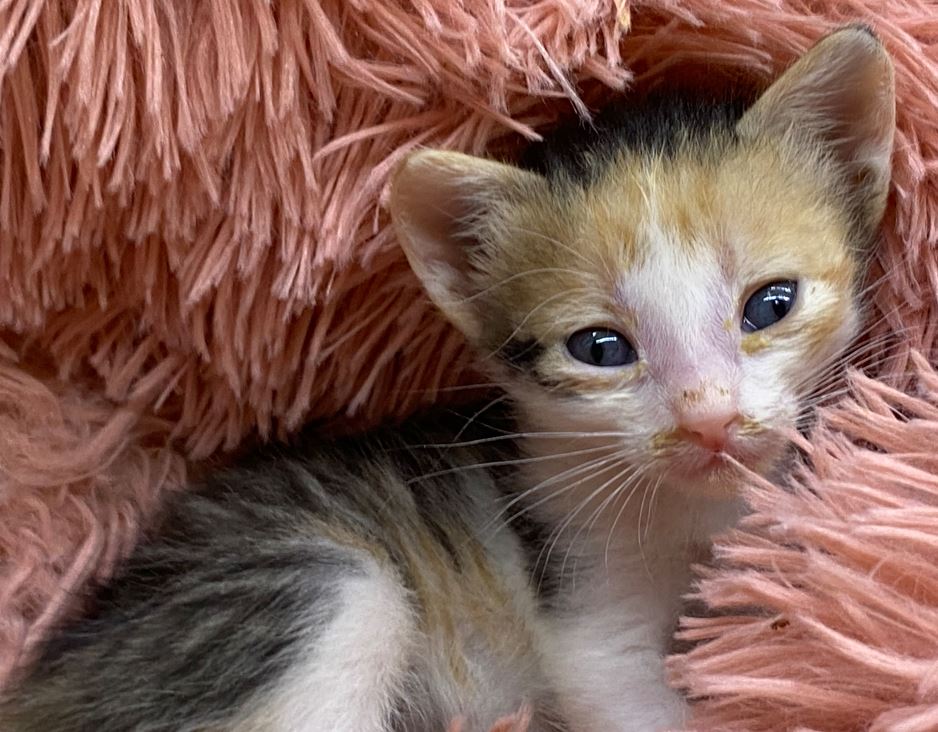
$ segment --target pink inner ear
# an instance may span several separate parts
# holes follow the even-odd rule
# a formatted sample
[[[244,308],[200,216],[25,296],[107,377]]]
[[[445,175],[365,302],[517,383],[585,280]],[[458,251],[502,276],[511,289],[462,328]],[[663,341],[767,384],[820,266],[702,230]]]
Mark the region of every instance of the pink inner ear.
[[[833,34],[813,48],[774,83],[743,118],[739,129],[751,133],[785,134],[789,128],[811,131],[826,142],[843,164],[872,170],[878,177],[877,185],[886,186],[895,129],[895,104],[894,73],[890,59],[876,38],[864,30],[851,28]]]
[[[403,239],[402,244],[416,257],[428,265],[439,264],[457,271],[462,269],[465,259],[461,243],[454,234],[459,221],[469,213],[469,191],[461,184],[459,172],[444,162],[445,158],[432,152],[414,156],[406,162],[394,179],[391,191],[391,212]]]
[[[405,248],[409,253],[411,261],[435,262],[458,271],[464,269],[466,262],[465,252],[467,223],[473,220],[483,220],[493,215],[494,205],[540,180],[537,176],[509,165],[461,153],[436,151],[420,151],[411,155],[399,169],[391,183],[389,208]]]

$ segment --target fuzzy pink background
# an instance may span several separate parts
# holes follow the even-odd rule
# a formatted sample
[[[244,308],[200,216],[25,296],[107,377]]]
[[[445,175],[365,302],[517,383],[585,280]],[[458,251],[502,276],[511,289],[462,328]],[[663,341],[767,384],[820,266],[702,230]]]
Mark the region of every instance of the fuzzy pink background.
[[[854,400],[834,409],[811,442],[811,465],[794,494],[756,484],[751,497],[758,512],[746,530],[724,540],[722,567],[707,574],[702,595],[732,614],[719,620],[689,620],[686,633],[707,643],[673,663],[675,680],[705,699],[697,706],[702,729],[938,729],[938,405],[934,363],[938,264],[938,9],[931,0],[652,0],[632,4],[603,0],[245,0],[195,3],[183,0],[8,0],[0,3],[0,678],[25,659],[83,582],[109,573],[163,493],[182,484],[188,464],[237,446],[246,436],[286,433],[310,418],[333,419],[358,428],[452,394],[446,388],[472,380],[462,342],[428,306],[390,234],[381,201],[390,169],[414,145],[442,146],[471,152],[507,147],[582,103],[603,100],[625,85],[692,73],[702,84],[738,76],[765,81],[833,26],[861,18],[876,27],[896,61],[899,103],[894,188],[869,319],[878,350]]]

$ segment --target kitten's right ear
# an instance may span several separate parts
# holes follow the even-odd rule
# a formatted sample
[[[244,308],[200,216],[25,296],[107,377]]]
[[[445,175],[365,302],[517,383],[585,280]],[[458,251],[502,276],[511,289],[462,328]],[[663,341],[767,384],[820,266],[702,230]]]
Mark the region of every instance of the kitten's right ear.
[[[743,116],[736,128],[742,137],[805,135],[819,143],[840,165],[853,198],[859,202],[860,214],[872,227],[878,224],[883,212],[890,176],[890,167],[895,127],[895,99],[893,66],[886,50],[869,27],[855,24],[835,32],[821,40],[778,78]]]
[[[390,190],[390,214],[400,242],[412,267],[431,298],[450,320],[472,341],[479,340],[482,324],[472,296],[478,292],[487,260],[490,256],[499,210],[541,181],[537,175],[508,165],[459,153],[426,150],[413,153],[407,157],[393,177]]]

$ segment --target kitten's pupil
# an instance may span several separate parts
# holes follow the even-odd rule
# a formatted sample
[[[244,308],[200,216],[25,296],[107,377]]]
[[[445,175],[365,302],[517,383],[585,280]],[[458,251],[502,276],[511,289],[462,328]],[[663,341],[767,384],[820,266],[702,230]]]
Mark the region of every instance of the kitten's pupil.
[[[797,292],[797,283],[793,281],[780,281],[766,285],[755,292],[745,304],[743,317],[742,328],[744,332],[753,332],[766,328],[786,317],[793,307]]]
[[[610,329],[590,328],[575,332],[567,341],[567,349],[575,359],[593,366],[608,367],[627,365],[637,360],[637,354],[633,347],[623,335]]]
[[[605,348],[603,343],[598,340],[594,340],[591,349],[591,355],[594,362],[599,363],[603,361],[603,357],[605,352]]]

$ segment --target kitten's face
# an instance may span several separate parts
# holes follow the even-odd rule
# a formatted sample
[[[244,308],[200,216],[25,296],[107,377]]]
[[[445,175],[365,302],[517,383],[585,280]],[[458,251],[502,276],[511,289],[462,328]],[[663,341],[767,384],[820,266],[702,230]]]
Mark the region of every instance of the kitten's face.
[[[778,433],[792,427],[812,386],[855,334],[859,320],[853,292],[859,269],[849,217],[831,198],[822,178],[784,160],[776,147],[743,145],[702,159],[696,151],[652,163],[626,154],[592,186],[541,184],[503,213],[499,228],[510,244],[499,246],[482,267],[474,290],[481,326],[476,342],[503,367],[497,370],[535,430],[617,432],[653,476],[684,485],[690,477],[726,486],[729,473],[723,452],[761,472],[774,463],[786,441]]]
[[[849,29],[830,37],[784,75],[735,126],[689,137],[668,154],[621,150],[597,166],[585,182],[560,175],[547,178],[496,163],[445,153],[422,153],[412,158],[396,179],[392,211],[412,263],[433,297],[482,352],[486,362],[512,394],[532,431],[609,432],[651,479],[710,492],[732,489],[740,476],[735,461],[764,473],[778,460],[807,396],[857,332],[859,320],[855,292],[862,266],[860,254],[883,214],[894,122],[891,67],[878,42],[862,30]]]

